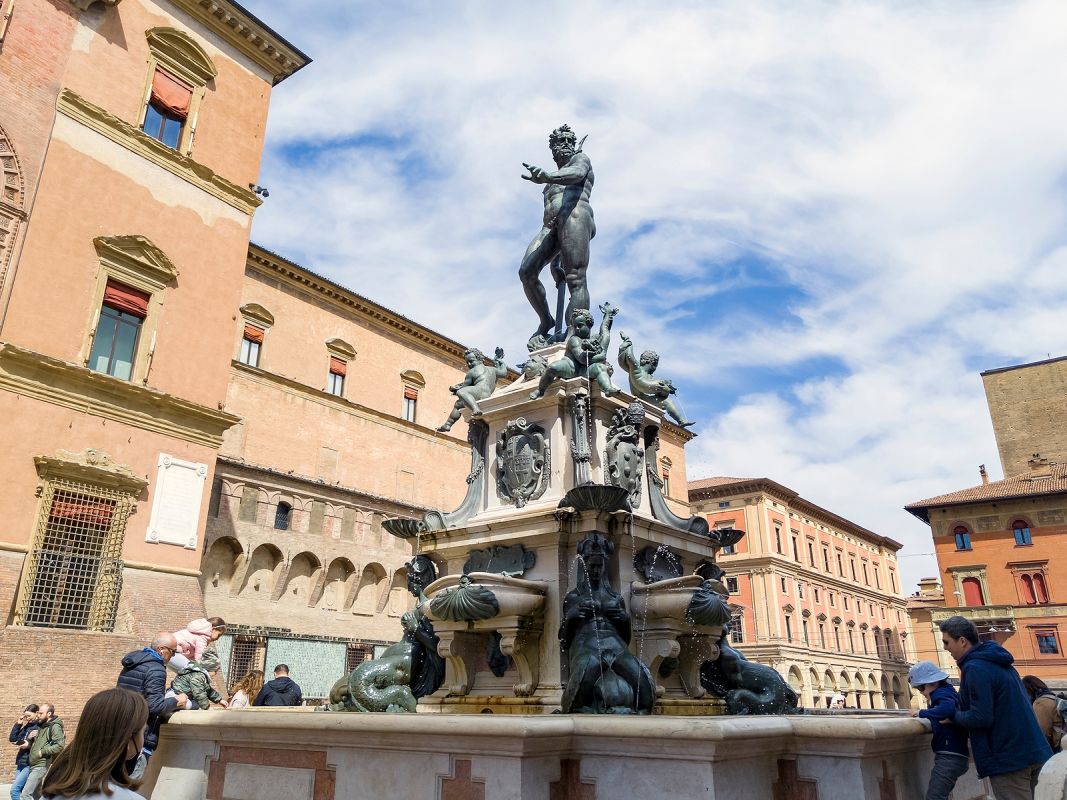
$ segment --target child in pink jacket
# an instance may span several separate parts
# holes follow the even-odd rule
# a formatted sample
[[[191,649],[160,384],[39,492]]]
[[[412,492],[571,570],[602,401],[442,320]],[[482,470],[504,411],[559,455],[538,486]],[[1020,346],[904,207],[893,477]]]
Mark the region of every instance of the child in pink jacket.
[[[192,660],[199,661],[208,645],[214,642],[222,636],[225,631],[225,621],[219,617],[195,619],[189,623],[184,630],[177,631],[173,634],[178,644],[178,652],[174,654],[168,666],[180,672]]]

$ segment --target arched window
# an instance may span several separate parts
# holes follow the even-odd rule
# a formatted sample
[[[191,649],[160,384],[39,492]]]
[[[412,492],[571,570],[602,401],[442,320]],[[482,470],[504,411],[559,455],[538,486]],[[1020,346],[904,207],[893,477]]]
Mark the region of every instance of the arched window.
[[[984,605],[984,600],[980,580],[975,577],[967,577],[962,580],[962,586],[965,604],[968,606],[979,606]]]
[[[1034,575],[1033,576],[1033,588],[1037,603],[1045,604],[1049,603],[1049,599],[1047,589],[1043,575],[1039,573]]]
[[[280,500],[276,509],[274,528],[278,530],[289,530],[291,522],[292,506],[288,503]]]
[[[954,530],[955,541],[957,550],[972,550],[970,531],[964,526],[957,526]]]
[[[1032,545],[1032,538],[1029,523],[1023,520],[1017,520],[1012,523],[1012,527],[1016,546],[1021,546]]]

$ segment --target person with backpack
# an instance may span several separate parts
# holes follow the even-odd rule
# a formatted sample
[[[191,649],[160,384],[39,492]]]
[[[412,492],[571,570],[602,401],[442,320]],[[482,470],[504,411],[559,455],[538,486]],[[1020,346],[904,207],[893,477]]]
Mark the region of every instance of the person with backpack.
[[[41,788],[47,771],[54,758],[62,751],[66,744],[66,740],[62,720],[55,715],[54,706],[50,704],[41,704],[37,717],[39,727],[33,736],[28,755],[29,772],[19,800],[38,800],[41,795]]]
[[[934,763],[924,800],[948,800],[957,780],[968,771],[969,763],[967,731],[948,721],[957,708],[957,693],[948,681],[948,675],[931,662],[921,661],[912,666],[909,672],[909,684],[926,696],[928,708],[912,712],[911,716],[929,720],[932,734],[931,746],[935,756]]]
[[[1058,697],[1052,692],[1044,681],[1034,675],[1026,675],[1021,679],[1032,702],[1032,707],[1039,726],[1054,752],[1060,752],[1062,740],[1067,719],[1067,701]]]

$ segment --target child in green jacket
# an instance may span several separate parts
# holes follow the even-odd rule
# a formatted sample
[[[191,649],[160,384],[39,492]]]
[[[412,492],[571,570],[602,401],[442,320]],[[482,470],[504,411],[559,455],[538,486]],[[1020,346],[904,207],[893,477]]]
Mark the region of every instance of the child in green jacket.
[[[212,675],[218,672],[221,666],[218,657],[212,649],[205,652],[199,661],[191,661],[175,678],[171,686],[173,692],[186,694],[190,699],[187,707],[196,710],[207,710],[214,703],[227,706],[221,695],[212,685]]]

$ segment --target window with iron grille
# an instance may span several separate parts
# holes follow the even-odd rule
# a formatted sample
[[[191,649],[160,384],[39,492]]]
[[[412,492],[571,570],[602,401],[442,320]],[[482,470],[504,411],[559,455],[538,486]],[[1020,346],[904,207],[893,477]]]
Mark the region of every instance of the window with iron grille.
[[[103,631],[113,630],[122,581],[121,553],[127,519],[135,501],[134,495],[119,490],[62,479],[45,482],[32,546],[28,556],[15,623],[28,626]]]
[[[227,671],[229,691],[252,670],[263,670],[263,663],[266,647],[266,637],[250,635],[239,635],[234,637],[231,648],[229,666]]]
[[[372,659],[374,654],[374,645],[362,643],[349,643],[346,655],[346,672],[350,672],[364,662]]]

